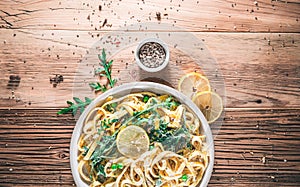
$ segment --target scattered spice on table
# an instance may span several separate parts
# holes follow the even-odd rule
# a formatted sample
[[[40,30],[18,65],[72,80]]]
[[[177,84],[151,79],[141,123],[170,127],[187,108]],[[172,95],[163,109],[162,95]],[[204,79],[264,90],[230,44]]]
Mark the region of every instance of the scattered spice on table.
[[[158,21],[161,21],[161,13],[160,12],[156,12],[156,17]]]

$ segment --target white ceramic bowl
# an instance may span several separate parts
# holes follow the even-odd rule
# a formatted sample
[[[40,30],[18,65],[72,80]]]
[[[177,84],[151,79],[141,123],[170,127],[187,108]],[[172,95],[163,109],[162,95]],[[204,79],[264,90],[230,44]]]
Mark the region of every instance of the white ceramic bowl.
[[[189,107],[196,115],[201,121],[203,134],[206,135],[206,143],[208,148],[209,162],[200,184],[197,186],[202,187],[207,186],[211,176],[213,170],[214,158],[214,148],[213,137],[209,126],[205,118],[202,113],[196,105],[188,98],[184,95],[178,91],[170,87],[161,84],[150,82],[135,82],[131,83],[125,84],[114,88],[98,96],[84,111],[81,115],[77,122],[73,132],[71,141],[70,150],[70,161],[72,173],[75,182],[78,187],[89,187],[81,178],[77,170],[78,166],[77,158],[78,154],[77,143],[81,134],[84,120],[88,114],[93,108],[102,104],[108,96],[120,97],[128,94],[137,92],[142,91],[148,91],[153,92],[159,94],[166,94],[171,95],[176,98],[179,102],[183,103]]]
[[[139,66],[139,67],[148,72],[157,72],[163,70],[168,64],[170,56],[169,49],[167,45],[162,41],[158,39],[154,38],[149,38],[140,42],[136,49],[135,53],[135,57],[136,61]],[[141,62],[139,56],[139,52],[141,48],[144,44],[148,43],[151,42],[157,43],[162,46],[165,52],[165,59],[163,63],[159,66],[154,68],[148,67]]]

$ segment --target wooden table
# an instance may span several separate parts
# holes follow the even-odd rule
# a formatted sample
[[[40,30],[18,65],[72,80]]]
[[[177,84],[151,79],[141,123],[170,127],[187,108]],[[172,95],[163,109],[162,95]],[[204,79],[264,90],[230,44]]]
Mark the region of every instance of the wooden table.
[[[224,123],[215,140],[215,168],[209,186],[300,186],[300,43],[300,0],[263,0],[259,1],[225,0],[152,0],[86,1],[56,0],[49,1],[1,0],[0,5],[0,122],[0,186],[74,186],[69,163],[69,145],[72,132],[76,121],[71,115],[56,116],[57,110],[65,106],[65,101],[72,98],[73,80],[79,64],[90,47],[104,35],[128,25],[146,22],[174,24],[189,31],[203,41],[219,64],[225,79],[227,93]],[[57,75],[62,75],[64,80],[55,86],[48,81]]]

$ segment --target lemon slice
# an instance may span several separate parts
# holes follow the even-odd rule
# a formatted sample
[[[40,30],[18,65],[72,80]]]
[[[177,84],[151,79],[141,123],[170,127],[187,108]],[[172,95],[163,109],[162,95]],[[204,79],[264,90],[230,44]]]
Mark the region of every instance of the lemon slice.
[[[132,125],[125,128],[118,133],[116,141],[118,150],[120,153],[127,157],[133,158],[137,158],[142,154],[147,151],[148,151],[150,142],[148,136],[146,132],[143,128],[133,125]]]
[[[200,109],[204,115],[208,122],[208,123],[212,123],[217,120],[220,116],[223,110],[222,98],[217,94],[214,92],[206,91],[204,92],[200,92],[195,95],[192,100]]]
[[[178,90],[187,96],[191,99],[195,96],[197,92],[210,91],[211,87],[210,88],[209,80],[204,76],[198,73],[193,72],[187,74],[182,77],[181,78],[178,85]]]

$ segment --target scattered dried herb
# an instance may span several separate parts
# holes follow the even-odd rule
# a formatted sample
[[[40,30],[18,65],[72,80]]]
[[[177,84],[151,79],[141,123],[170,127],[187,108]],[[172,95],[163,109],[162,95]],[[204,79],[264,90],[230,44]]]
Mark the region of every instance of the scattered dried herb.
[[[156,17],[158,21],[161,21],[161,13],[160,12],[156,12]]]
[[[21,77],[17,75],[18,76],[10,75],[9,78],[8,85],[7,83],[7,88],[10,89],[18,87],[20,83],[21,79]]]
[[[107,19],[105,19],[102,25],[103,28],[107,23]]]
[[[57,87],[58,84],[62,82],[63,82],[64,79],[62,75],[56,74],[55,77],[51,78],[50,79],[50,84],[53,84],[54,89],[56,87]]]

